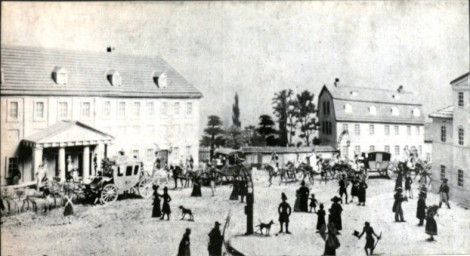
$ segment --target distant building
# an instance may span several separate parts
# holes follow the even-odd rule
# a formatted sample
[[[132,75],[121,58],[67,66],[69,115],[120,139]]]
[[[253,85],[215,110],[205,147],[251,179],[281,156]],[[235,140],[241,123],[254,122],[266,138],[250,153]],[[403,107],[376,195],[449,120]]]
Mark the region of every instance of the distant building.
[[[43,160],[47,163],[48,177],[58,176],[64,179],[66,171],[74,167],[78,168],[81,176],[85,178],[95,173],[95,164],[100,165],[101,158],[114,156],[122,149],[127,156],[135,157],[145,162],[148,169],[155,159],[155,151],[159,149],[171,149],[170,161],[178,161],[192,154],[197,163],[199,142],[199,100],[203,95],[190,84],[175,70],[159,57],[120,54],[108,49],[108,52],[91,52],[7,46],[1,46],[1,184],[11,183],[13,170],[18,169],[23,173],[19,183],[26,183],[36,180],[35,174]]]
[[[241,150],[244,154],[246,163],[259,166],[259,165],[272,163],[271,162],[272,153],[276,153],[279,158],[279,162],[280,166],[284,166],[289,161],[295,163],[298,156],[301,161],[306,161],[307,156],[314,152],[322,157],[322,159],[332,159],[336,149],[330,146],[321,146],[299,147],[253,147],[249,146],[247,147],[242,147]]]
[[[331,145],[338,149],[343,156],[353,159],[354,155],[362,152],[373,151],[383,151],[390,152],[394,158],[401,154],[406,146],[411,149],[415,149],[421,157],[424,149],[424,117],[422,113],[422,105],[412,93],[407,91],[401,86],[396,90],[388,90],[375,88],[355,87],[340,85],[338,78],[333,86],[323,86],[318,99],[318,118],[320,125],[319,137],[322,145]]]
[[[433,179],[432,188],[434,192],[437,192],[442,179],[447,177],[450,188],[451,199],[470,205],[470,187],[468,183],[470,176],[470,84],[469,79],[470,73],[465,74],[450,82],[453,92],[453,104],[437,111],[429,115],[433,120],[432,127],[432,132],[434,133],[432,175]]]

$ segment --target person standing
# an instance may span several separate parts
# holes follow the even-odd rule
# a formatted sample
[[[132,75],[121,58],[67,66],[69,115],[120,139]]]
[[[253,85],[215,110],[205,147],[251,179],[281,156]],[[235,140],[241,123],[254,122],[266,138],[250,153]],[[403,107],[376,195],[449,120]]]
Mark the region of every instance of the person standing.
[[[280,230],[279,233],[282,233],[283,231],[283,224],[285,224],[287,234],[291,234],[288,229],[289,223],[289,217],[291,214],[292,210],[290,205],[286,202],[287,198],[284,192],[281,196],[282,201],[279,206],[278,209],[280,226]]]
[[[66,200],[65,204],[64,213],[63,213],[65,217],[74,215],[73,203],[72,201],[74,197],[74,195],[72,191],[68,191],[66,195],[65,196],[65,200]]]
[[[193,189],[191,195],[191,197],[202,197],[201,187],[201,183],[200,178],[196,175],[193,179]]]
[[[418,202],[417,203],[417,211],[416,216],[419,220],[419,222],[418,226],[423,226],[424,222],[424,220],[426,217],[426,204],[424,196],[424,194],[420,193]]]
[[[170,203],[172,199],[171,198],[168,193],[168,188],[166,187],[164,187],[164,192],[163,197],[162,195],[163,201],[162,212],[163,214],[161,218],[163,220],[165,215],[167,215],[167,219],[168,221],[170,220],[171,210],[169,203]]]
[[[238,185],[239,190],[238,194],[240,195],[240,202],[243,203],[244,201],[245,196],[247,195],[248,191],[247,181],[244,179],[240,178],[239,183],[239,187]]]
[[[174,180],[175,185],[174,189],[176,190],[177,189],[177,185],[178,177],[180,173],[179,171],[182,170],[173,165],[170,165],[170,170],[172,171],[172,175]]]
[[[442,183],[439,189],[440,199],[439,208],[441,208],[443,202],[447,205],[450,210],[449,197],[449,187],[447,184],[448,179],[446,178],[444,178]]]
[[[342,230],[342,220],[341,216],[343,209],[342,207],[338,202],[342,200],[336,196],[330,200],[333,202],[333,203],[331,207],[331,216],[337,230]]]
[[[221,256],[222,254],[223,235],[221,233],[219,229],[219,228],[221,224],[220,223],[216,221],[214,225],[214,227],[208,235],[209,237],[209,241],[208,248],[209,256]]]
[[[436,215],[439,208],[439,207],[435,205],[428,207],[428,210],[426,218],[426,223],[425,230],[426,234],[430,235],[430,238],[427,239],[427,241],[434,241],[434,236],[438,235],[437,230],[437,224],[435,220],[434,221],[434,216]]]
[[[402,188],[398,188],[397,191],[394,196],[393,212],[395,213],[395,222],[405,222],[403,215],[402,203],[403,201],[407,201],[407,198],[402,195]]]
[[[362,232],[358,237],[359,240],[365,232],[366,236],[366,243],[364,248],[367,256],[369,254],[367,249],[370,249],[370,255],[373,255],[373,253],[375,245],[375,241],[373,236],[374,236],[378,239],[380,239],[380,235],[379,237],[374,231],[369,222],[365,222],[365,225]]]
[[[395,192],[398,188],[402,188],[403,186],[403,173],[404,171],[399,168],[396,180],[395,187]]]
[[[308,203],[309,191],[308,187],[305,186],[305,181],[303,180],[302,179],[301,186],[298,191],[299,191],[299,195],[300,211],[304,212],[308,212]]]
[[[184,234],[182,239],[180,242],[177,256],[189,256],[191,255],[190,250],[190,236],[191,230],[188,228],[186,228],[185,234]]]
[[[233,178],[232,185],[232,192],[229,199],[232,200],[238,200],[239,186],[240,182],[239,184],[238,176],[234,176]]]
[[[348,197],[347,190],[348,182],[345,174],[342,174],[342,177],[339,182],[339,194],[341,199],[341,203],[343,203],[343,195],[345,195],[345,203],[348,204]]]
[[[160,199],[161,195],[158,192],[159,185],[153,185],[153,190],[154,190],[153,194],[154,198],[153,203],[152,218],[157,218],[161,217],[162,213],[161,214],[160,201],[161,201]]]
[[[368,187],[367,183],[365,182],[365,178],[359,183],[358,190],[358,197],[359,201],[358,205],[360,205],[365,206],[366,200],[366,191]]]
[[[405,196],[408,196],[411,200],[413,197],[413,193],[411,189],[412,179],[410,173],[408,173],[407,175],[406,173],[405,182]]]
[[[216,177],[216,173],[214,169],[212,167],[209,174],[210,184],[210,186],[212,194],[212,196],[215,196],[216,184],[215,185]]]
[[[324,226],[320,232],[320,234],[324,240],[325,242],[325,246],[323,255],[336,255],[336,249],[340,248],[340,243],[338,237],[337,238],[338,231],[336,228],[335,223],[331,222],[329,222],[327,227],[328,229],[327,233],[325,233],[326,226]]]
[[[326,214],[324,210],[324,205],[322,204],[320,204],[319,207],[320,208],[318,212],[315,213],[318,215],[316,228],[318,232],[319,231],[321,230],[322,226],[326,224],[325,220],[325,216]]]
[[[313,208],[314,212],[315,214],[316,212],[316,207],[318,202],[316,198],[315,200],[315,194],[312,193],[310,199],[309,197],[310,201],[310,212],[311,214]]]
[[[359,180],[356,174],[353,178],[351,189],[350,195],[351,193],[351,199],[350,203],[353,203],[354,201],[354,197],[358,197],[359,184]]]

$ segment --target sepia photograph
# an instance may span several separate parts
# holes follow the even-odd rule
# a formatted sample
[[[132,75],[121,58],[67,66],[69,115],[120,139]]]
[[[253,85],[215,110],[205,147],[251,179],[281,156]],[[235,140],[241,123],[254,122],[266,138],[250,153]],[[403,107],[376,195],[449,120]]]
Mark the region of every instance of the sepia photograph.
[[[24,256],[37,255],[209,256],[386,255],[470,255],[470,3],[464,0],[376,0],[314,0],[310,1],[59,1],[55,2],[1,1],[0,162],[0,255]]]

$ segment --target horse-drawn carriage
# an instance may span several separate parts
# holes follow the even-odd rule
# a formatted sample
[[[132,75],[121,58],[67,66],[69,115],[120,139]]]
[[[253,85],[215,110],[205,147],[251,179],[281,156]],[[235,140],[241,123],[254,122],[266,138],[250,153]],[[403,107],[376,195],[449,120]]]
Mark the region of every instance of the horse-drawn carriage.
[[[387,152],[379,151],[372,151],[370,152],[366,152],[362,153],[362,160],[359,160],[359,162],[362,162],[363,167],[362,167],[365,172],[366,177],[371,173],[377,173],[383,177],[390,178],[390,172],[391,154]]]
[[[242,151],[231,149],[223,148],[219,148],[215,150],[213,157],[213,162],[208,164],[208,168],[201,173],[201,178],[206,181],[210,179],[210,175],[214,175],[215,180],[216,184],[220,184],[227,183],[232,181],[234,177],[242,175],[242,169],[248,169],[244,164],[244,155]]]

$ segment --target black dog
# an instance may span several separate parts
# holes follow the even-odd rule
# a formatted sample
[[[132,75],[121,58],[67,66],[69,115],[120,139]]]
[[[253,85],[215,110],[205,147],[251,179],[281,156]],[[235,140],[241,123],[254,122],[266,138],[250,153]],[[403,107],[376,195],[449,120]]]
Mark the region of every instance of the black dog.
[[[262,223],[260,220],[260,224],[255,227],[259,227],[259,230],[262,235],[263,235],[263,229],[266,229],[265,235],[269,236],[270,231],[272,224],[274,224],[273,220],[272,220],[268,223]]]
[[[194,221],[193,215],[191,210],[186,208],[182,206],[179,206],[179,208],[180,208],[182,212],[182,216],[181,220],[183,220],[186,214],[188,214],[190,218],[189,221]]]

